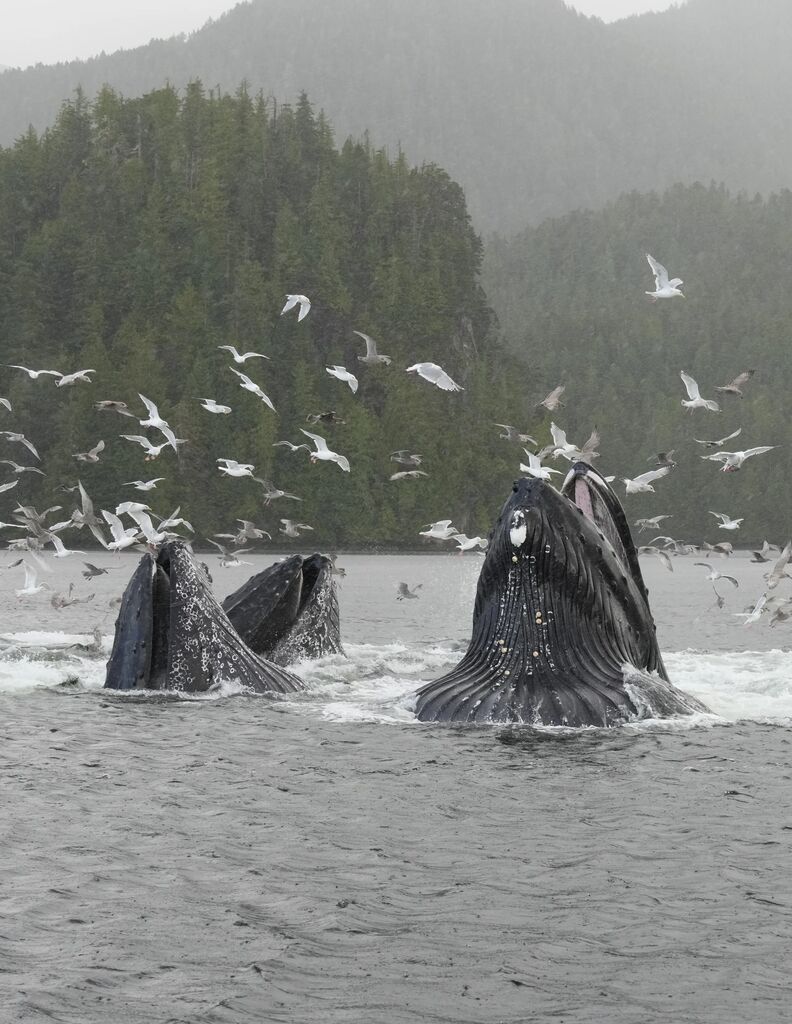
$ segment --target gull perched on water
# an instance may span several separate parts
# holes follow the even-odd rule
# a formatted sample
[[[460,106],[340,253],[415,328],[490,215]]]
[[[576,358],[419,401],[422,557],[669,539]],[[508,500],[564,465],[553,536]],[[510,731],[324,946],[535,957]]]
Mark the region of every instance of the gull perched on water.
[[[353,394],[357,392],[358,388],[358,379],[343,366],[335,365],[334,366],[325,368],[327,373],[348,384]]]
[[[231,477],[253,476],[254,464],[242,464],[233,459],[219,458],[215,461],[225,464],[218,466],[219,471],[226,474]]]
[[[655,277],[655,290],[645,292],[655,301],[660,298],[685,297],[679,289],[683,282],[680,278],[676,278],[669,280],[668,273],[665,267],[647,253],[646,258]]]
[[[14,473],[19,474],[26,472],[31,472],[39,474],[43,476],[46,475],[38,468],[30,466],[23,466],[12,460],[0,460],[0,463],[11,467]]]
[[[23,444],[40,462],[40,457],[35,447],[22,433],[7,431],[0,431],[0,436],[11,442],[17,442]]]
[[[420,477],[428,477],[428,473],[420,470],[403,470],[392,474],[389,478],[390,481],[396,481],[404,479],[416,479]]]
[[[9,368],[17,368],[27,373],[30,379],[34,380],[43,375],[50,375],[58,377],[62,377],[61,371],[49,370],[34,370],[18,364],[7,364]]]
[[[86,369],[67,374],[62,374],[55,383],[56,387],[73,386],[79,381],[90,383],[94,383],[88,375],[97,372],[95,369]]]
[[[713,390],[726,394],[735,394],[742,398],[743,396],[742,388],[753,376],[755,371],[753,369],[742,372],[729,383],[723,386],[716,386]]]
[[[156,488],[156,484],[166,479],[167,478],[153,478],[146,481],[142,480],[130,481],[124,483],[123,486],[133,486],[137,489],[144,492],[152,490]]]
[[[705,579],[713,583],[719,579],[723,579],[728,581],[736,587],[739,587],[739,581],[734,577],[730,575],[720,573],[708,563],[693,563],[694,565],[706,568],[708,573]]]
[[[261,358],[268,359],[271,358],[263,354],[251,351],[241,354],[238,351],[233,345],[220,345],[217,349],[228,351],[236,363],[241,365],[251,358]]]
[[[405,372],[415,372],[426,380],[435,385],[442,390],[447,391],[462,391],[465,389],[454,382],[450,376],[437,364],[430,362],[419,362],[407,368]]]
[[[366,355],[357,357],[360,362],[370,365],[382,364],[389,365],[392,361],[391,357],[378,353],[375,342],[369,335],[357,330],[353,330],[353,333],[360,337],[366,343]]]
[[[502,428],[504,432],[499,435],[500,438],[513,443],[527,444],[529,443],[535,445],[539,443],[532,436],[519,432],[514,426],[500,423],[493,424]]]
[[[425,530],[419,532],[419,535],[436,540],[447,540],[452,538],[458,531],[451,525],[453,520],[447,519],[428,524]]]
[[[552,474],[556,474],[560,475],[561,471],[543,467],[540,460],[537,455],[532,453],[527,449],[523,449],[528,458],[528,465],[521,463],[519,467],[520,471],[536,479],[546,480],[550,480]]]
[[[720,447],[728,441],[740,435],[742,429],[741,427],[732,433],[718,440],[707,440],[703,441],[695,438],[693,440],[707,448]]]
[[[350,465],[346,457],[329,450],[325,439],[318,435],[313,434],[300,428],[302,432],[312,440],[316,447],[316,451],[310,453],[310,461],[313,463],[317,461],[329,461],[336,462],[343,471],[350,472]]]
[[[744,517],[736,519],[732,519],[728,515],[721,513],[710,511],[708,512],[720,521],[717,527],[727,530],[735,530],[739,529],[740,525],[744,520]]]
[[[299,530],[313,531],[313,527],[309,526],[308,524],[298,523],[289,519],[284,518],[279,521],[284,525],[278,531],[289,538],[296,538],[300,536]]]
[[[554,411],[559,407],[564,407],[560,399],[566,388],[566,385],[558,385],[541,401],[536,405],[545,407],[549,411]]]
[[[716,401],[704,399],[700,394],[698,383],[684,371],[680,371],[680,375],[688,394],[689,400],[681,400],[682,406],[691,410],[698,408],[704,408],[716,412],[720,411],[720,406]]]
[[[736,472],[740,470],[744,462],[749,458],[756,455],[765,453],[773,449],[778,446],[760,446],[743,451],[733,452],[719,452],[709,455],[699,457],[705,460],[716,461],[722,461],[724,464],[721,470],[723,472]]]
[[[258,397],[274,412],[276,411],[274,406],[269,398],[257,384],[251,380],[248,376],[232,367],[228,368],[239,377],[241,382],[240,386]]]
[[[406,582],[401,582],[397,584],[397,589],[396,600],[413,599],[418,599],[419,595],[415,592],[422,587],[421,583],[414,586],[412,591],[410,590]]]
[[[621,478],[626,486],[626,493],[629,494],[641,492],[653,492],[654,488],[651,482],[658,480],[667,475],[670,471],[669,467],[661,467],[661,468],[650,471],[632,479],[626,478]]]
[[[140,425],[144,427],[151,427],[160,431],[165,437],[175,452],[177,452],[177,440],[173,431],[170,426],[160,415],[156,406],[150,399],[139,393],[139,397],[146,407],[149,414],[148,418],[139,420]]]
[[[302,321],[308,314],[311,308],[311,302],[305,295],[297,294],[286,294],[286,301],[280,315],[283,315],[299,305],[298,322]]]
[[[202,404],[202,408],[211,413],[218,414],[229,414],[233,411],[230,406],[218,404],[213,398],[205,398],[203,399],[198,399]]]
[[[90,463],[95,463],[99,461],[99,455],[105,448],[105,442],[101,439],[93,448],[88,451],[74,454],[73,457],[79,461]]]
[[[133,418],[138,418],[129,409],[127,403],[121,401],[111,400],[101,400],[94,403],[94,408],[98,411],[113,411],[119,414]]]

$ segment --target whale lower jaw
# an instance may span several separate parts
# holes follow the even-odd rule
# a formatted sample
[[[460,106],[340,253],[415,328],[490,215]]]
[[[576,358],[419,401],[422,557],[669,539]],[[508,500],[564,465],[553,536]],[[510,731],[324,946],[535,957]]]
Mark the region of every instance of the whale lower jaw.
[[[452,672],[428,684],[418,691],[415,716],[421,721],[465,724],[523,724],[532,726],[587,727],[610,727],[630,721],[686,715],[707,708],[657,675],[626,665],[614,665],[607,673],[601,665],[596,672],[581,673],[574,676],[531,669],[521,671],[495,670],[488,666],[486,656],[469,653]]]

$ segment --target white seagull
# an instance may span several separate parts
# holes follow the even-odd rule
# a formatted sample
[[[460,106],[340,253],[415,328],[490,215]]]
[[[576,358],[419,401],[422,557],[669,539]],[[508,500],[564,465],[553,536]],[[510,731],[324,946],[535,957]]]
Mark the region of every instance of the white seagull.
[[[401,582],[397,584],[397,591],[396,600],[413,599],[418,599],[419,595],[415,592],[422,587],[421,583],[414,586],[412,591],[410,590],[408,584],[405,582]]]
[[[706,568],[708,571],[705,579],[713,583],[720,579],[724,579],[732,583],[735,587],[739,587],[739,582],[735,577],[720,573],[708,563],[693,563],[694,565]]]
[[[343,366],[335,365],[334,366],[325,368],[327,373],[348,384],[353,394],[357,392],[358,388],[358,379]]]
[[[707,448],[721,447],[728,441],[740,435],[742,429],[741,427],[732,433],[718,440],[707,440],[703,441],[695,438],[693,440]]]
[[[253,464],[241,464],[235,460],[224,458],[219,458],[215,461],[225,464],[218,466],[219,471],[226,474],[231,477],[236,477],[251,476],[255,467]]]
[[[165,448],[169,446],[169,442],[166,441],[159,445],[153,445],[148,438],[142,435],[120,435],[121,438],[129,440],[139,444],[145,449],[145,461],[151,461],[157,458]],[[176,445],[185,443],[182,439],[175,439]]]
[[[278,531],[288,537],[295,538],[299,537],[299,530],[308,530],[313,531],[313,527],[307,524],[297,523],[289,519],[283,519],[279,521],[284,525]]]
[[[680,371],[680,376],[685,386],[689,397],[689,401],[683,400],[681,402],[682,406],[691,410],[698,408],[704,408],[716,412],[720,411],[720,406],[715,400],[708,400],[701,397],[698,383],[684,371]]]
[[[233,345],[220,345],[217,349],[228,351],[236,363],[241,365],[251,358],[259,358],[270,359],[267,355],[251,351],[241,354],[238,351]]]
[[[99,455],[105,448],[105,442],[101,439],[93,448],[86,452],[77,453],[72,456],[77,460],[90,463],[95,463],[99,461]]]
[[[718,524],[718,528],[729,530],[735,530],[739,529],[740,525],[744,520],[744,518],[732,519],[728,515],[721,513],[709,511],[709,514],[722,521]]]
[[[450,539],[455,540],[458,545],[457,549],[460,553],[478,548],[484,550],[488,545],[488,540],[479,536],[470,538],[464,534],[454,533]]]
[[[662,467],[640,475],[634,479],[622,478],[626,486],[626,493],[629,494],[641,492],[653,492],[654,488],[651,482],[658,480],[667,475],[670,471],[670,467]]]
[[[447,391],[463,391],[464,389],[453,381],[451,377],[437,364],[430,362],[419,362],[407,368],[405,372],[415,372],[426,380],[435,385],[442,390]]]
[[[40,462],[40,457],[35,447],[23,434],[9,431],[0,431],[0,437],[5,437],[8,441],[22,443]]]
[[[133,486],[137,489],[144,492],[155,489],[157,483],[162,481],[166,478],[153,478],[146,481],[140,480],[125,482],[122,486]]]
[[[54,382],[57,388],[75,385],[79,380],[88,383],[94,383],[88,375],[97,372],[95,369],[87,369],[74,372],[70,374],[60,375],[59,379]]]
[[[139,420],[140,425],[144,427],[151,427],[159,430],[165,437],[175,452],[177,452],[177,440],[173,431],[167,422],[161,417],[155,404],[145,396],[139,393],[139,397],[146,407],[149,414],[148,418]]]
[[[286,294],[286,302],[280,314],[283,315],[299,305],[298,322],[302,321],[308,314],[311,308],[311,302],[305,295],[297,294]]]
[[[18,364],[7,364],[9,368],[16,368],[21,370],[28,374],[29,378],[33,380],[37,379],[40,375],[50,375],[58,377],[62,377],[61,371],[49,370],[34,370]]]
[[[311,433],[300,428],[302,432],[312,440],[316,446],[317,451],[311,452],[310,459],[312,463],[318,461],[329,461],[336,462],[343,471],[350,472],[350,467],[349,462],[345,456],[335,453],[329,450],[325,439],[318,435]]]
[[[10,466],[15,474],[20,474],[26,472],[33,472],[42,475],[46,475],[39,469],[35,467],[21,465],[12,460],[0,460],[0,464],[4,464]]]
[[[759,446],[744,451],[732,452],[728,452],[724,451],[699,457],[706,460],[724,462],[721,472],[736,472],[740,470],[744,462],[749,458],[756,455],[765,453],[773,449],[778,446]]]
[[[357,357],[360,362],[370,365],[382,364],[389,365],[392,361],[391,357],[378,353],[375,342],[369,335],[357,330],[352,331],[366,343],[366,355]]]
[[[458,531],[452,525],[452,520],[448,519],[428,524],[424,531],[419,531],[419,535],[432,539],[439,540],[447,540],[452,538]]]
[[[655,290],[645,292],[655,301],[660,298],[685,297],[679,288],[684,283],[680,278],[669,279],[666,268],[647,253],[646,257],[649,264],[655,277]]]
[[[210,398],[199,399],[199,400],[206,411],[215,414],[230,414],[232,411],[231,407],[217,403],[214,399]]]
[[[538,457],[527,449],[523,449],[528,458],[528,466],[521,463],[519,467],[520,471],[534,478],[544,480],[550,480],[552,474],[560,474],[560,471],[548,468],[542,466]]]
[[[50,587],[45,583],[38,584],[36,569],[23,559],[22,563],[24,567],[25,577],[24,587],[15,591],[18,597],[25,596],[32,596]]]
[[[269,398],[257,384],[251,380],[248,376],[232,367],[228,368],[239,377],[241,382],[240,386],[258,397],[274,412],[276,411],[274,406]]]

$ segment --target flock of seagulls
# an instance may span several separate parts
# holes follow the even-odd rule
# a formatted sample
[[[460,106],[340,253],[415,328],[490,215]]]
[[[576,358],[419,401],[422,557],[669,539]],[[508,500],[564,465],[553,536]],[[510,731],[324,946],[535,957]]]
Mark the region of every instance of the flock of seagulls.
[[[38,571],[47,568],[41,556],[46,549],[55,559],[83,553],[64,545],[60,532],[86,528],[107,551],[152,547],[178,535],[176,528],[194,532],[178,509],[163,519],[141,502],[121,501],[114,510],[102,509],[99,516],[81,481],[63,491],[79,491],[80,503],[63,522],[48,521],[61,507],[56,505],[40,514],[33,508],[20,505],[10,514],[13,522],[0,524],[0,529],[23,530],[7,546],[23,555],[14,565],[23,565],[26,579],[16,594],[29,597],[50,588],[38,579]],[[569,439],[564,429],[551,421],[550,443],[541,448],[535,437],[509,424],[497,423],[501,440],[522,446],[526,461],[519,462],[519,472],[547,482],[562,471],[544,464],[547,459],[592,462],[599,457],[600,436],[595,426],[587,440],[580,445]],[[105,398],[94,403],[95,410],[134,419],[147,433],[125,433],[118,436],[140,446],[145,463],[157,460],[169,449],[176,455],[188,439],[180,438],[152,400],[140,393],[144,416],[123,401]],[[238,519],[238,528],[206,540],[217,549],[222,567],[247,564],[239,556],[253,549],[242,545],[273,538],[270,533],[251,521]],[[722,473],[739,472],[748,459],[772,451],[776,445],[763,445],[732,452],[723,447],[742,433],[740,428],[717,440],[692,439],[706,450],[701,459],[721,464]],[[348,457],[331,449],[323,435],[299,428],[312,445],[286,438],[273,443],[295,455],[306,452],[311,463],[334,462],[344,474],[352,471]],[[241,352],[231,344],[218,346],[234,364],[227,368],[238,378],[239,386],[275,413],[275,405],[259,384],[239,368],[271,358],[263,352]],[[249,477],[260,485],[263,506],[278,500],[302,500],[256,475],[254,464],[223,456],[217,459],[217,470],[227,478]],[[656,555],[673,571],[670,555],[704,551],[729,557],[734,548],[727,542],[690,546],[665,535],[639,548],[640,553]],[[620,477],[627,495],[651,492],[676,466],[674,449],[652,455],[653,468],[633,477]],[[436,543],[454,542],[459,553],[486,550],[486,537],[469,537],[454,527],[451,518],[427,524],[417,535]],[[33,381],[52,377],[57,388],[93,385],[94,369],[68,372],[9,364]],[[647,293],[654,302],[683,296],[681,278],[670,278],[666,268],[647,253],[655,284]],[[397,466],[388,481],[418,480],[427,477],[420,454],[402,448],[389,456]],[[440,365],[425,360],[404,368],[444,392],[464,391]],[[718,399],[702,397],[698,382],[684,370],[679,373],[687,395],[680,404],[691,413],[721,411]],[[352,331],[366,346],[356,360],[365,367],[390,367],[394,359],[379,351],[375,339],[360,330]],[[746,624],[771,611],[778,619],[792,613],[782,601],[765,593],[744,616]],[[25,473],[44,474],[39,467],[4,458],[1,462],[15,477],[0,484],[0,492],[13,489]],[[713,388],[717,395],[741,398],[755,371],[745,370],[728,383]],[[288,294],[280,315],[295,312],[298,324],[311,313],[311,301],[303,294]],[[766,575],[768,592],[784,579],[792,545],[785,546]],[[566,386],[560,383],[535,405],[553,414],[562,407]],[[332,364],[325,372],[358,393],[359,378],[342,364]],[[35,445],[20,432],[0,431],[0,440],[21,446],[37,461],[41,460]],[[282,517],[278,534],[294,540],[313,526]],[[208,415],[230,416],[234,409],[212,397],[196,398]],[[106,448],[102,439],[87,451],[74,453],[74,460],[88,464],[99,462]],[[306,416],[309,426],[344,424],[332,409]],[[710,511],[722,530],[738,531],[744,518]],[[123,485],[150,494],[165,476],[126,481]],[[668,514],[636,520],[637,530],[656,532]],[[714,590],[720,579],[738,587],[736,578],[718,572],[700,561]],[[398,584],[397,600],[416,599],[421,585]],[[53,607],[63,607],[80,599],[70,593],[53,596]],[[773,548],[765,542],[752,561],[769,563]],[[85,562],[86,581],[109,571]],[[0,406],[12,412],[10,400],[0,397]],[[724,598],[715,589],[720,608]]]

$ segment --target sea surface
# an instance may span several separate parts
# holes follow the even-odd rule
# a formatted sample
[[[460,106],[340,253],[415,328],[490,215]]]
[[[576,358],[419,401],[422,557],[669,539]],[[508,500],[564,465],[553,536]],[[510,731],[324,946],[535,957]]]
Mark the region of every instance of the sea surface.
[[[652,558],[642,562],[667,666],[674,683],[703,700],[713,713],[605,730],[440,727],[415,723],[409,698],[417,686],[455,665],[467,645],[479,556],[341,556],[340,604],[346,654],[299,666],[308,688],[298,699],[274,700],[223,693],[201,698],[123,695],[101,689],[119,597],[136,563],[136,556],[97,554],[90,559],[111,572],[86,584],[76,555],[41,577],[55,590],[94,599],[56,611],[48,593],[17,599],[21,569],[0,569],[0,850],[0,1021],[82,1024],[236,1024],[247,1021],[298,1024],[518,1024],[788,1024],[792,1012],[792,623],[744,625],[737,615],[763,592],[762,568],[739,556],[712,563],[740,580],[740,588],[721,582],[722,610],[694,557],[676,558],[672,574]],[[275,557],[252,557],[253,565],[228,570],[206,555],[221,598]],[[400,581],[422,585],[415,600],[395,600]]]

